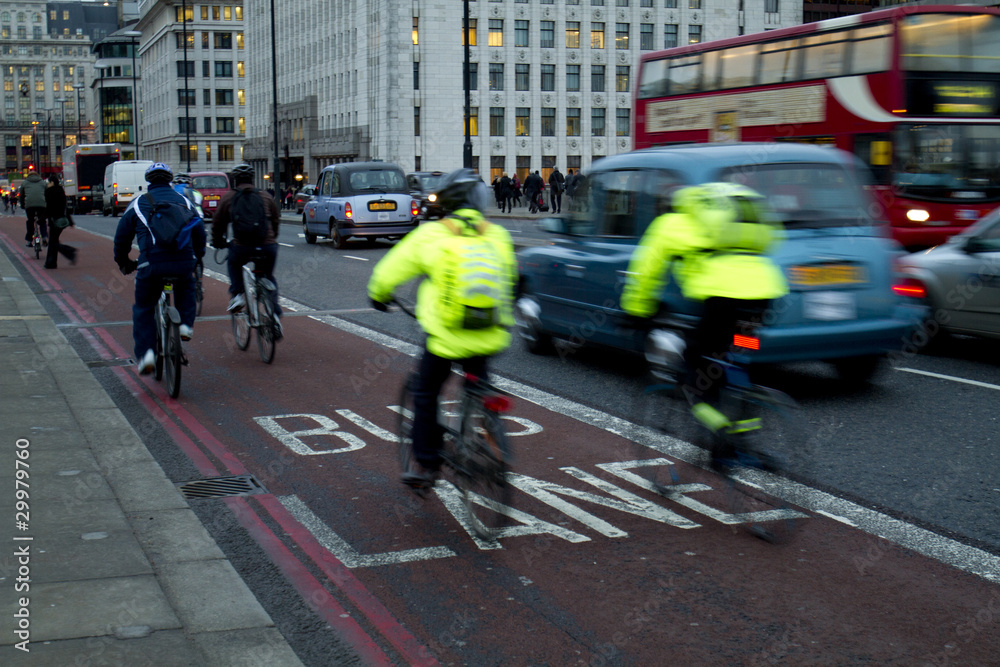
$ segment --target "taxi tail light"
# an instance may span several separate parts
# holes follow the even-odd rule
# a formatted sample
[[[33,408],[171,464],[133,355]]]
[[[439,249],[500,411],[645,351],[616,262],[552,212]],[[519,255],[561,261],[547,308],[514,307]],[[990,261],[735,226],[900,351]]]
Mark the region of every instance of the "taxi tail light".
[[[904,277],[902,278],[897,278],[896,282],[892,285],[892,292],[900,296],[909,297],[919,299],[927,298],[927,291],[925,286],[920,280],[910,277]]]
[[[349,202],[345,204],[345,217],[348,219],[352,219],[353,215],[352,208]]]
[[[740,334],[734,334],[733,341],[734,346],[751,350],[760,350],[760,343],[759,338]]]
[[[415,199],[411,199],[411,215],[415,217],[419,214],[420,210],[419,204]]]
[[[513,407],[513,402],[510,397],[503,395],[490,395],[483,398],[483,406],[487,411],[499,413],[506,413],[511,411]]]

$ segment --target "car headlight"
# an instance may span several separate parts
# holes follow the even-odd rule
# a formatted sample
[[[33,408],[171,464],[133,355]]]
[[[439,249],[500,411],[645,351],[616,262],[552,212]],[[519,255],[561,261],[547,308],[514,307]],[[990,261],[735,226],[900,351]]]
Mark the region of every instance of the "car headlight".
[[[906,214],[907,219],[914,222],[926,222],[930,216],[928,211],[921,209],[909,209]]]

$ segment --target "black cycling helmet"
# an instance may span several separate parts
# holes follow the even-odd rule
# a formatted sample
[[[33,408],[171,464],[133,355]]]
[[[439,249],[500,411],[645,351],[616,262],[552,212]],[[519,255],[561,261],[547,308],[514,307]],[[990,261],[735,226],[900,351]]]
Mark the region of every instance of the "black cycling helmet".
[[[173,179],[173,183],[179,184],[192,185],[193,181],[190,175],[186,173],[177,173]]]
[[[463,168],[449,173],[442,181],[434,193],[436,206],[446,215],[462,208],[470,208],[482,212],[486,204],[485,191],[486,187],[481,178],[471,169]]]
[[[170,167],[166,164],[157,162],[148,167],[145,173],[145,180],[150,183],[170,183],[173,178],[173,173]]]
[[[234,181],[236,183],[252,182],[255,175],[255,170],[250,164],[240,164],[235,167],[231,173]]]

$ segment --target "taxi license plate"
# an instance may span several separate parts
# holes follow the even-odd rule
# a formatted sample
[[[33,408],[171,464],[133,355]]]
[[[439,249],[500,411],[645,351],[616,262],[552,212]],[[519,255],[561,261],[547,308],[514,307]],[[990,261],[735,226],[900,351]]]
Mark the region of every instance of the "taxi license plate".
[[[803,292],[803,316],[807,319],[825,321],[835,321],[856,319],[857,315],[856,299],[853,293],[847,292],[825,291]]]
[[[377,202],[368,202],[368,211],[394,211],[397,207],[396,202],[392,201],[377,201]]]
[[[866,283],[867,279],[864,267],[856,264],[832,264],[801,265],[791,267],[788,272],[788,279],[793,286],[804,287],[819,287],[839,285],[854,285]]]

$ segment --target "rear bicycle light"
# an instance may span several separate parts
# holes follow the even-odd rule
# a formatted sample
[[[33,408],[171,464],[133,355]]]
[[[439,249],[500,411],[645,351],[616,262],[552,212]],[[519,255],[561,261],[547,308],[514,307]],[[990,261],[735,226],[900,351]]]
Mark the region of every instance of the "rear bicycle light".
[[[909,277],[899,278],[892,286],[892,292],[900,296],[921,299],[926,298],[927,291],[925,286],[919,279]]]
[[[513,401],[510,397],[503,395],[492,395],[483,397],[483,405],[486,410],[497,413],[503,413],[510,412],[513,407]]]
[[[734,334],[733,339],[733,346],[751,350],[760,350],[760,342],[758,338],[750,336],[738,334]]]

